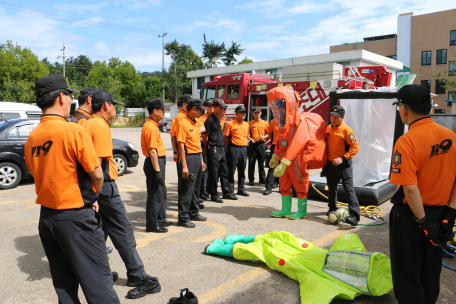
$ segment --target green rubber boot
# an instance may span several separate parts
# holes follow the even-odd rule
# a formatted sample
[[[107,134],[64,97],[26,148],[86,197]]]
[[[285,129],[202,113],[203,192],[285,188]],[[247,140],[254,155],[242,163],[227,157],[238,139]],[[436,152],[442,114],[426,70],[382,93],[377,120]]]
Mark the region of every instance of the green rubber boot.
[[[252,243],[254,240],[256,236],[235,235],[234,235],[229,235],[225,237],[224,242],[226,244],[234,244],[238,242],[244,243],[245,244]]]
[[[224,256],[229,257],[233,257],[233,255],[232,250],[234,245],[230,244],[225,244],[223,240],[219,239],[217,239],[212,242],[212,244],[208,245],[205,249],[206,254],[212,254]]]
[[[298,212],[294,214],[289,217],[290,219],[297,220],[303,218],[307,218],[307,198],[298,198]]]
[[[291,215],[291,209],[292,199],[292,195],[282,195],[282,207],[281,211],[277,212],[273,212],[272,211],[271,216],[276,217],[290,217]]]

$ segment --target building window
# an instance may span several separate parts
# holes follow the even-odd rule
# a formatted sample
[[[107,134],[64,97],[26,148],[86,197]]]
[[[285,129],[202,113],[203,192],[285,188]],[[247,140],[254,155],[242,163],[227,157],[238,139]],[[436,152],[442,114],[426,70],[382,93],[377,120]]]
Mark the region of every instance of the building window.
[[[437,80],[436,81],[436,85],[435,94],[445,94],[446,92],[446,91],[444,87],[445,86],[445,82],[442,80],[443,81]]]
[[[427,87],[430,92],[431,81],[429,80],[421,80],[421,85]]]
[[[449,66],[449,76],[456,76],[456,61],[450,61]]]
[[[451,30],[450,37],[450,45],[456,45],[456,30],[452,31]]]
[[[385,57],[390,58],[396,60],[397,60],[397,55],[389,55],[391,56],[387,56]]]
[[[215,74],[214,76],[210,76],[210,81],[213,81],[215,77]]]
[[[277,73],[277,69],[268,69],[270,70],[266,70],[266,74],[273,75],[275,73]]]
[[[344,66],[349,66],[350,64],[349,60],[348,62],[336,62],[336,63],[341,65]]]
[[[456,91],[452,91],[454,92],[448,92],[448,100],[456,101]],[[448,102],[447,106],[448,105],[450,107],[452,107],[453,103],[452,102]]]
[[[436,109],[434,110],[435,114],[445,114],[445,109]]]
[[[200,90],[202,85],[205,81],[205,77],[201,77],[197,78],[197,89],[198,89]]]
[[[422,54],[422,65],[431,65],[431,51],[423,51]]]
[[[441,50],[437,50],[437,64],[446,64],[447,62],[447,50],[445,49]]]

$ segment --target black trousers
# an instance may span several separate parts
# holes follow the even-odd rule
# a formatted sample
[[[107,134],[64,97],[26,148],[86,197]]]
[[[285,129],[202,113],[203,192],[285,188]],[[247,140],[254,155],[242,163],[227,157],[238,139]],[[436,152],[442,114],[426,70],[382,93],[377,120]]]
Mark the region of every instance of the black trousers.
[[[254,182],[255,166],[255,162],[258,161],[259,179],[259,183],[265,183],[266,179],[266,176],[264,168],[265,159],[266,155],[265,144],[264,142],[254,143],[251,142],[249,145],[248,150],[249,165],[248,166],[248,177],[250,182]]]
[[[338,166],[334,166],[331,161],[327,161],[327,182],[329,194],[328,205],[331,211],[337,210],[337,188],[340,180],[342,180],[342,185],[348,198],[348,202],[350,215],[355,215],[357,220],[360,221],[360,208],[358,199],[357,199],[353,184],[353,174],[352,159],[348,159]]]
[[[120,303],[113,286],[113,278],[109,265],[100,215],[90,208],[63,210],[57,210],[41,207],[39,223],[39,235],[48,260],[55,290],[57,294],[59,303],[80,303],[78,296],[78,289],[80,285],[88,303]]]
[[[205,169],[207,170],[202,171],[202,175],[200,187],[200,194],[206,192],[207,192],[207,186],[208,172],[208,168]],[[203,160],[206,166],[208,166],[207,160],[207,156],[203,156]]]
[[[208,181],[207,185],[208,193],[213,197],[218,197],[217,189],[217,185],[218,179],[220,176],[221,184],[221,189],[223,194],[228,194],[232,192],[230,188],[228,177],[228,172],[227,159],[225,154],[225,150],[223,146],[212,146],[208,148],[207,154],[208,164]]]
[[[439,295],[440,281],[440,275],[442,267],[442,259],[443,253],[442,249],[433,245],[427,239],[424,232],[413,219],[413,213],[408,205],[394,205],[390,213],[389,223],[390,253],[393,284],[395,296],[399,303],[429,304],[436,303]],[[427,219],[437,223],[444,210],[444,206],[425,206],[424,209]]]
[[[105,233],[105,238],[109,236],[122,259],[127,269],[127,275],[129,279],[136,279],[144,277],[146,275],[143,263],[136,249],[136,244],[132,225],[128,217],[123,201],[122,201],[115,181],[106,181],[103,185],[98,201],[99,205],[99,210],[103,223],[103,229]]]
[[[279,179],[273,175],[275,168],[271,168],[269,167],[269,163],[271,159],[275,149],[275,145],[271,145],[270,151],[271,151],[269,156],[266,156],[266,163],[269,168],[268,171],[266,178],[265,187],[268,188],[272,188],[272,185],[275,183],[273,182],[278,183]]]
[[[178,217],[180,221],[190,221],[190,217],[197,216],[199,212],[199,206],[195,203],[199,200],[198,196],[201,180],[202,171],[201,154],[191,154],[185,156],[189,173],[193,173],[195,177],[195,181],[190,181],[182,177],[182,164],[178,162]]]
[[[238,191],[245,191],[245,171],[247,160],[247,146],[239,146],[231,145],[229,149],[228,159],[228,163],[229,173],[228,177],[231,190],[234,191],[234,176],[237,168],[238,174]]]
[[[146,176],[147,192],[146,215],[146,228],[154,228],[162,224],[166,221],[166,203],[167,191],[166,186],[156,182],[155,178],[156,172],[149,157],[148,156],[145,160],[143,169]],[[158,162],[160,171],[165,181],[166,162],[166,158],[158,158]]]

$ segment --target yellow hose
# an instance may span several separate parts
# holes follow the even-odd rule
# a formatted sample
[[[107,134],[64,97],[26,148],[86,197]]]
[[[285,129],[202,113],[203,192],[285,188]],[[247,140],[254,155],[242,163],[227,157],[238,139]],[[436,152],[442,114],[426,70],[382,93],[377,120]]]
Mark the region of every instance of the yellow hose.
[[[383,215],[383,211],[380,207],[371,205],[372,206],[360,206],[360,211],[362,216],[365,216],[372,219],[377,219],[375,218],[380,217]],[[348,206],[348,204],[337,201],[337,207],[340,209],[346,209]],[[325,198],[328,199],[328,197],[326,196],[318,190],[315,186],[315,184],[312,184],[312,188],[318,193]],[[379,210],[378,211],[378,212],[375,211]]]

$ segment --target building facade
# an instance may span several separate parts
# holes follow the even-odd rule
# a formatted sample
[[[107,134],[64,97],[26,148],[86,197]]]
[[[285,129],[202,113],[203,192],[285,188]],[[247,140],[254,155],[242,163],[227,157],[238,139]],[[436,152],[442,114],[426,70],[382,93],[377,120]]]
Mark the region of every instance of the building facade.
[[[420,15],[412,13],[402,14],[398,16],[397,25],[397,37],[390,35],[366,38],[360,43],[352,43],[330,47],[330,53],[359,49],[363,49],[401,61],[406,67],[410,68],[410,73],[418,74],[414,83],[424,85],[428,87],[432,93],[437,94],[434,100],[438,105],[435,109],[435,113],[456,113],[456,103],[445,102],[445,100],[456,100],[456,92],[443,89],[444,84],[432,77],[437,73],[445,70],[454,75],[449,78],[456,78],[456,64],[451,61],[456,61],[456,9]]]

